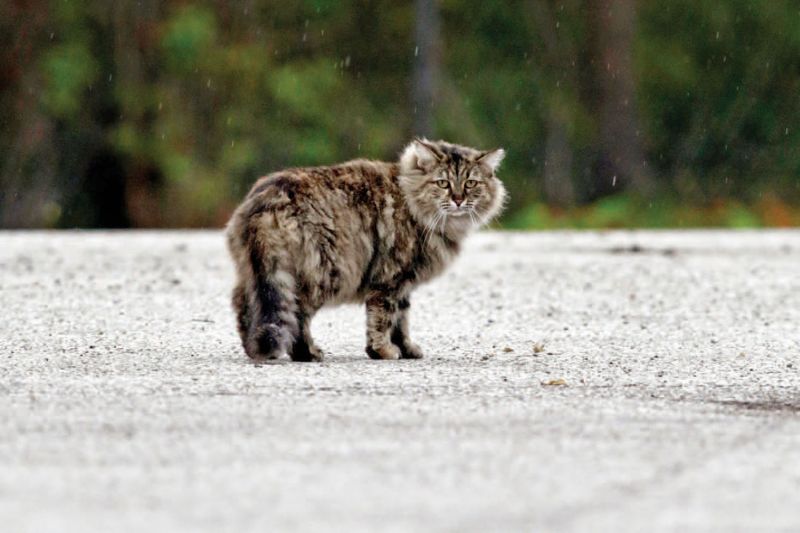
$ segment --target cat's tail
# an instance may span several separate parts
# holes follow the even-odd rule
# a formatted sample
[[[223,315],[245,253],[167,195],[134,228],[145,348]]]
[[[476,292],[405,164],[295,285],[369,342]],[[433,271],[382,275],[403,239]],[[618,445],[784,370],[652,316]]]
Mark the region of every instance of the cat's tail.
[[[232,222],[228,229],[228,244],[237,266],[238,280],[233,292],[232,304],[237,314],[237,324],[244,349],[248,356],[255,360],[274,359],[288,352],[298,334],[297,309],[294,277],[288,272],[280,268],[277,251],[270,253],[267,239],[259,238],[259,229],[254,220],[242,221],[242,225]]]

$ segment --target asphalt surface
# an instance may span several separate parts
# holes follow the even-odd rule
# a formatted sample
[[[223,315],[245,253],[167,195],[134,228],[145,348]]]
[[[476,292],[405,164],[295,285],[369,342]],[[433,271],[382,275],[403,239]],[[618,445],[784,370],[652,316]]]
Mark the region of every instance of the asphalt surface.
[[[325,363],[250,364],[240,348],[228,299],[233,274],[220,232],[58,233],[0,233],[0,527],[7,532],[86,531],[616,531],[799,531],[800,520],[800,232],[483,233],[473,237],[459,261],[444,276],[417,292],[412,303],[412,334],[428,355],[423,361],[371,361],[364,355],[364,311],[356,306],[323,311],[312,327],[326,355]]]

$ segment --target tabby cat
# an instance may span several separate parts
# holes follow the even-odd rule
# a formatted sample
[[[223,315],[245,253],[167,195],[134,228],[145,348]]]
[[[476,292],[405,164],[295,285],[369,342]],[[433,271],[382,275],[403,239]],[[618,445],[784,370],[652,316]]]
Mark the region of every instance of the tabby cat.
[[[287,352],[294,361],[320,361],[323,355],[310,336],[310,320],[322,306],[344,303],[366,303],[367,318],[367,354],[374,359],[422,358],[422,350],[409,339],[409,297],[413,289],[441,273],[456,256],[463,239],[473,230],[499,214],[507,192],[495,174],[505,154],[502,149],[483,151],[441,141],[416,140],[407,145],[397,163],[357,160],[333,166],[288,169],[265,176],[257,181],[231,218],[227,228],[228,246],[237,268],[237,281],[232,298],[244,351],[255,360],[274,359]]]

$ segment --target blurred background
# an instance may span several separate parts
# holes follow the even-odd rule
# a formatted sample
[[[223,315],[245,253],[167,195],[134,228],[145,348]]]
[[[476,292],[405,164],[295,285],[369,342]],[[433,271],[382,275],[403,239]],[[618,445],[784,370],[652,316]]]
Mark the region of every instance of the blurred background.
[[[510,228],[599,227],[795,226],[800,224],[800,9],[797,0],[538,0],[495,2],[456,0],[243,0],[238,2],[169,0],[3,0],[0,4],[0,227],[221,227],[255,178],[286,166],[327,164],[361,156],[393,160],[411,136],[422,135],[485,148],[502,146],[509,152],[501,174],[511,192],[511,203],[500,225]]]

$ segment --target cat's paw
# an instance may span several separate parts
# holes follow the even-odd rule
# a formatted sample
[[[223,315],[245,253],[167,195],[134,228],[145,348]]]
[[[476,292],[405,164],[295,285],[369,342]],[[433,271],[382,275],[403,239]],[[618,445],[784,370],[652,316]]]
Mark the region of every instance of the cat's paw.
[[[367,354],[371,359],[382,360],[395,360],[400,358],[401,352],[399,348],[392,344],[386,344],[386,345],[376,348],[369,346],[366,349]]]
[[[311,361],[317,362],[321,362],[324,358],[324,353],[321,349],[316,346],[311,346],[309,350],[311,357]]]
[[[423,359],[424,355],[420,347],[415,343],[411,342],[407,342],[401,351],[401,358],[406,359]]]
[[[299,362],[321,362],[324,358],[324,353],[321,349],[314,345],[309,346],[304,344],[296,344],[290,354],[291,360]]]

